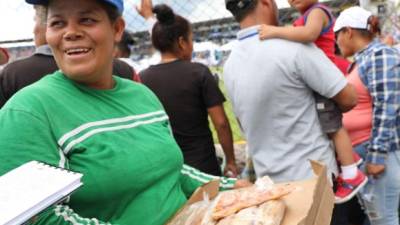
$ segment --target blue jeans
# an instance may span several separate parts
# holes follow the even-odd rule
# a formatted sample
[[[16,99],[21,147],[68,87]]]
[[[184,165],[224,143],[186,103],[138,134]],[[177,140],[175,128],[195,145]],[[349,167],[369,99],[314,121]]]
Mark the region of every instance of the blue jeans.
[[[393,152],[389,152],[387,158],[384,172],[376,178],[369,177],[369,181],[361,191],[358,196],[368,218],[371,225],[399,225],[399,215],[398,211],[400,200],[400,151]],[[354,149],[364,160],[367,153],[367,143],[363,143],[354,147]],[[365,162],[361,167],[365,169]]]

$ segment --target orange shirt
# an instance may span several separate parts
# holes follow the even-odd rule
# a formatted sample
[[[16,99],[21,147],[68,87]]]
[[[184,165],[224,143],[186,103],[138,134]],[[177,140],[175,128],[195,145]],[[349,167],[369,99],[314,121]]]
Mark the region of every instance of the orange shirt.
[[[343,114],[343,124],[349,134],[353,146],[369,140],[371,134],[372,122],[372,100],[370,94],[368,90],[361,80],[358,73],[358,66],[356,65],[346,78],[347,78],[348,82],[354,86],[357,92],[358,96],[358,102],[357,106],[350,111]]]

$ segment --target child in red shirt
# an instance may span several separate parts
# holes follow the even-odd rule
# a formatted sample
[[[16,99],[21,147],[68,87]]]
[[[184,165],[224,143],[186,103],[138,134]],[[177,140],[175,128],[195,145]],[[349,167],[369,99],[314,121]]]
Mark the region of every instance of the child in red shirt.
[[[335,54],[335,35],[333,29],[335,19],[328,7],[318,2],[318,0],[289,0],[289,4],[303,15],[293,22],[294,27],[280,27],[265,25],[260,25],[259,34],[261,39],[278,38],[305,43],[315,43],[333,63],[337,64]],[[314,92],[318,114],[322,129],[331,139],[335,145],[336,153],[341,166],[342,173],[338,178],[338,187],[335,195],[336,199],[336,203],[343,203],[351,199],[367,181],[366,177],[357,167],[356,160],[360,159],[358,155],[354,155],[350,138],[347,132],[342,125],[342,113],[333,101]]]

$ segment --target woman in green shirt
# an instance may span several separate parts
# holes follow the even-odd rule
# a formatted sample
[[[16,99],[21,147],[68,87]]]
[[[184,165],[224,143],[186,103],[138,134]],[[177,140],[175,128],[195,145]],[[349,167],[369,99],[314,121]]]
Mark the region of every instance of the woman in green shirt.
[[[112,75],[112,53],[115,45],[120,39],[126,24],[122,18],[123,0],[25,0],[30,4],[44,4],[48,8],[46,37],[60,70],[25,88],[12,97],[0,111],[0,176],[26,162],[36,160],[82,173],[84,186],[72,195],[69,201],[50,208],[29,222],[33,224],[82,224],[161,225],[174,215],[196,188],[216,177],[205,174],[183,164],[183,160],[180,150],[171,134],[168,117],[154,94],[142,85]],[[221,178],[221,189],[231,188],[243,184],[233,179]]]

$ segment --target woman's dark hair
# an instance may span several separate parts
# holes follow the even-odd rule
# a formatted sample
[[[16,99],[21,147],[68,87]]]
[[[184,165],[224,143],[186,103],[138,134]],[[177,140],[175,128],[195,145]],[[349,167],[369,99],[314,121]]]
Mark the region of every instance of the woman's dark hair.
[[[101,1],[99,0],[97,1],[106,12],[108,17],[113,24],[120,16],[122,16],[119,12],[117,8],[113,5],[104,1]]]
[[[168,6],[164,4],[159,4],[154,7],[153,11],[156,15],[158,22],[154,26],[152,30],[152,43],[154,47],[158,50],[163,53],[168,51],[173,52],[177,51],[179,37],[183,37],[185,40],[189,40],[191,30],[191,26],[188,20],[178,15],[174,14],[173,10]]]
[[[368,19],[369,29],[368,29],[372,34],[376,34],[380,35],[381,34],[380,23],[379,18],[376,16],[372,16]]]
[[[132,37],[131,33],[127,32],[129,31],[124,31],[120,42],[116,45],[117,47],[120,51],[123,58],[128,58],[131,54],[131,49],[132,47],[135,43],[134,39]]]
[[[381,33],[380,24],[379,18],[376,16],[370,16],[368,20],[368,28],[366,29],[357,29],[361,35],[367,37],[371,39],[375,38],[378,34],[378,37]]]
[[[241,22],[245,17],[255,10],[256,7],[258,3],[258,0],[249,0],[233,1],[225,0],[226,4],[226,9],[228,9],[232,14],[237,22]]]

